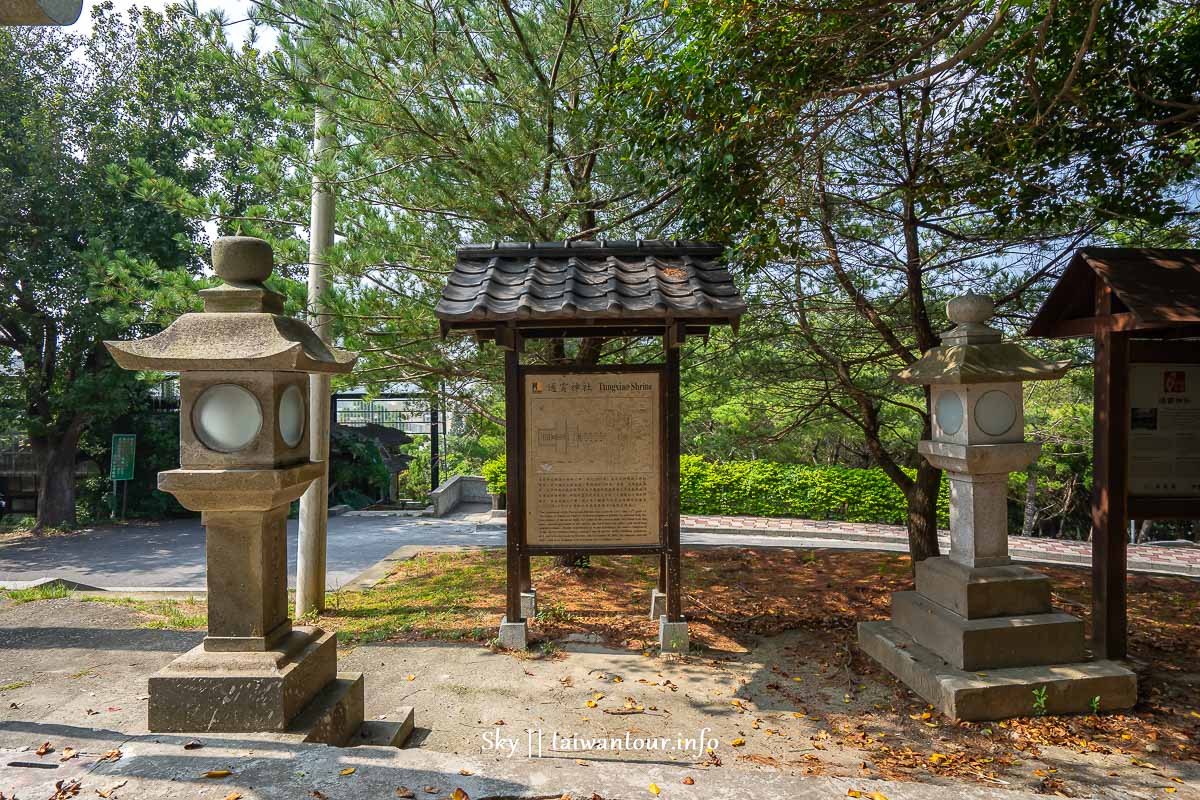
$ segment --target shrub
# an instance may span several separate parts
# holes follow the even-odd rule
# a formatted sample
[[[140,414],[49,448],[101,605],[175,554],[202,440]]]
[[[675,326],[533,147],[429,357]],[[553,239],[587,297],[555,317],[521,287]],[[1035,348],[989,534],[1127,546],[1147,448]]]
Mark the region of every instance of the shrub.
[[[680,460],[680,478],[681,512],[686,514],[785,517],[824,520],[905,524],[908,505],[903,494],[880,469],[802,466],[760,461],[712,462],[695,455],[683,455]],[[502,455],[484,464],[482,469],[490,493],[500,493],[506,490],[506,459]],[[947,480],[943,479],[939,493],[938,514],[940,526],[948,525],[949,492]]]
[[[484,462],[481,468],[482,475],[486,481],[488,492],[492,494],[506,494],[507,483],[506,459],[504,453],[494,458]]]

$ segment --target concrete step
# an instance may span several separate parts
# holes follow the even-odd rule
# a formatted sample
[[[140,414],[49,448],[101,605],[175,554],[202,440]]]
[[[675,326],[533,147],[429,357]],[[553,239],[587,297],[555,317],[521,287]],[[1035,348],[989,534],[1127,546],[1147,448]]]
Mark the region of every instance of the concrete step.
[[[1067,614],[1053,613],[998,617],[969,620],[911,590],[892,595],[892,622],[920,644],[958,669],[972,671],[1078,662],[1084,659],[1084,631],[1082,621]]]
[[[388,720],[368,720],[363,723],[359,731],[346,745],[350,746],[376,746],[402,748],[415,728],[415,714],[413,708],[405,706],[398,709],[398,721]]]
[[[1103,660],[1063,664],[990,670],[984,674],[960,670],[946,664],[941,657],[923,647],[904,631],[888,621],[862,622],[858,625],[859,645],[865,652],[937,709],[955,720],[982,721],[1040,714],[1086,713],[1095,710],[1106,712],[1131,708],[1137,701],[1137,679],[1134,673],[1116,662]]]
[[[363,724],[365,703],[364,694],[364,679],[361,673],[343,673],[337,673],[337,678],[326,685],[290,723],[287,732],[305,742],[345,746],[358,734]]]
[[[916,587],[919,594],[967,619],[1052,613],[1050,579],[1026,567],[1014,565],[972,568],[953,561],[947,556],[925,559],[916,566]]]

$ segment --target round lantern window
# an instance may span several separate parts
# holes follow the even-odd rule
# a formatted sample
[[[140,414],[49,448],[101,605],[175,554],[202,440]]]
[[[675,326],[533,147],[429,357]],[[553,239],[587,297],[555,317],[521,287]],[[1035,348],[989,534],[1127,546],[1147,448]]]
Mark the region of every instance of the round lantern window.
[[[278,425],[281,438],[288,447],[294,447],[299,444],[303,436],[305,425],[305,406],[303,394],[298,386],[293,385],[285,389],[280,398],[278,413]]]
[[[233,384],[217,384],[203,391],[197,399],[192,409],[192,424],[196,435],[205,446],[218,452],[233,452],[244,448],[256,438],[261,428],[263,417],[261,407],[256,397],[244,387]]]
[[[962,400],[958,392],[948,391],[941,394],[936,404],[935,415],[938,426],[945,435],[954,435],[961,429],[964,418],[964,409]]]
[[[975,410],[976,423],[983,432],[992,436],[999,436],[1009,432],[1016,420],[1016,407],[1010,395],[1000,390],[992,390],[983,394],[976,403]]]

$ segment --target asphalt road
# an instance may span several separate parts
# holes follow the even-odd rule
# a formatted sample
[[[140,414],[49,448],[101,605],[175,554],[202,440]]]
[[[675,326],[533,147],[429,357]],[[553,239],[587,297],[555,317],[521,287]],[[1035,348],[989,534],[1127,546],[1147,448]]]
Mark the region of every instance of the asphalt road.
[[[100,527],[68,536],[20,540],[0,547],[0,582],[10,583],[59,578],[99,588],[157,588],[172,587],[204,589],[205,583],[205,533],[197,518],[152,524]],[[338,516],[330,520],[327,557],[327,587],[333,591],[402,546],[416,544],[460,545],[503,544],[503,529],[480,527],[471,523],[423,518]],[[295,586],[297,520],[288,521],[289,584]]]
[[[205,589],[204,532],[198,518],[153,524],[100,527],[66,536],[23,540],[0,546],[0,585],[14,586],[49,578],[58,578],[101,589]],[[479,522],[483,515],[469,512],[447,518],[376,516],[340,516],[330,519],[327,558],[327,589],[337,590],[402,546],[503,546],[504,526]],[[828,537],[814,537],[683,531],[682,544],[772,547],[830,547],[849,550],[905,550],[904,542],[833,541]],[[289,586],[295,586],[297,522],[291,519],[288,529]]]

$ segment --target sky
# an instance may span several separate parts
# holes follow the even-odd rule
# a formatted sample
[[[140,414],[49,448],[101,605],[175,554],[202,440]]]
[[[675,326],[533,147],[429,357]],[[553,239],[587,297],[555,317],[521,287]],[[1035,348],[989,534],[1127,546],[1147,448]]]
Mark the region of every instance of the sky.
[[[244,38],[250,27],[249,23],[241,21],[246,19],[247,12],[252,6],[251,0],[195,0],[201,13],[217,8],[223,10],[228,21],[238,23],[227,28],[227,36],[236,43]],[[113,0],[115,10],[122,13],[134,6],[149,8],[160,11],[176,0]],[[78,21],[67,29],[78,35],[88,35],[92,27],[91,18],[92,14],[91,10],[96,0],[84,0],[83,10]],[[259,47],[267,47],[275,39],[265,31],[259,30]]]

